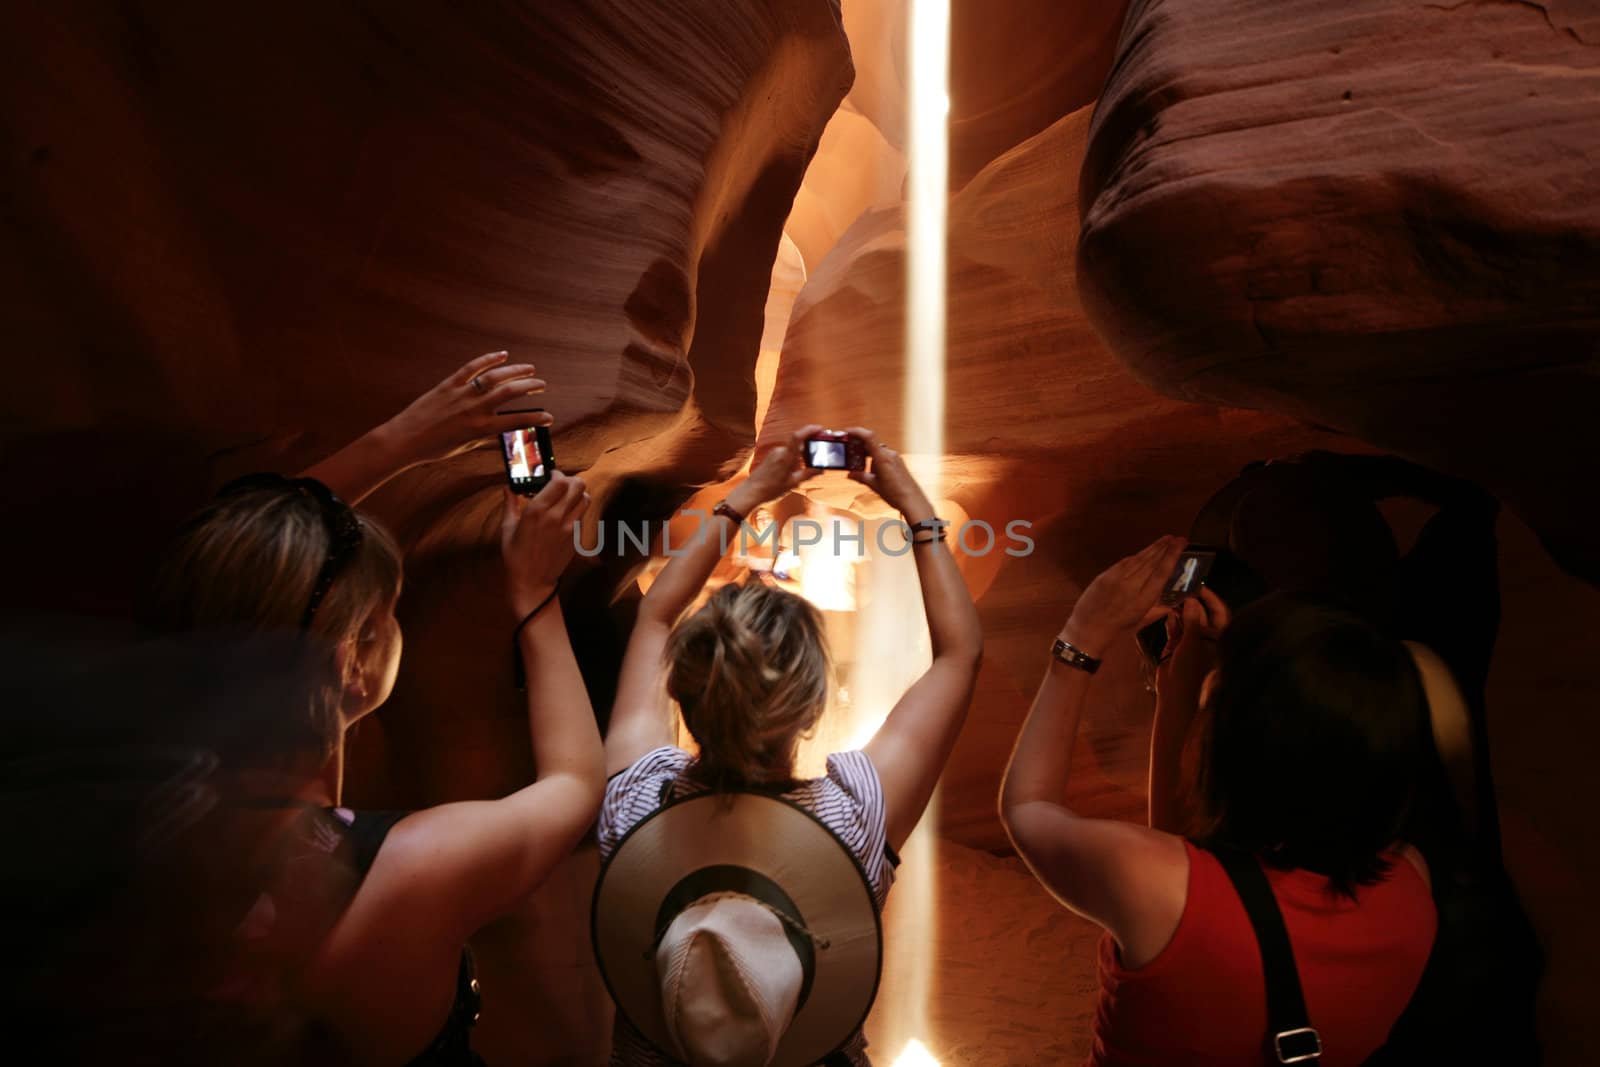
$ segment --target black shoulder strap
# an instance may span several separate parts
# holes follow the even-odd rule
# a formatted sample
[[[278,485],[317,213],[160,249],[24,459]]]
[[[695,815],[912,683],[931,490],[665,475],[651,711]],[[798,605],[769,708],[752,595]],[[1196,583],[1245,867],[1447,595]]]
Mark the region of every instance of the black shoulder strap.
[[[345,829],[345,839],[351,850],[350,854],[356,870],[364,877],[371,868],[381,847],[394,825],[412,812],[403,811],[357,811],[353,813],[353,820]]]
[[[1281,912],[1266,876],[1255,857],[1243,852],[1224,849],[1208,849],[1221,863],[1240,898],[1254,930],[1261,957],[1266,988],[1269,1062],[1319,1064],[1322,1052],[1320,1036],[1310,1023],[1291,946]]]

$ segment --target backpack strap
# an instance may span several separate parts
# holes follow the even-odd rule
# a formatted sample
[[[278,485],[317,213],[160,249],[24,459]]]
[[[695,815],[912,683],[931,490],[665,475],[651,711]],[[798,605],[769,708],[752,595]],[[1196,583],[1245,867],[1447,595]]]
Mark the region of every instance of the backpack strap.
[[[1322,1052],[1320,1036],[1310,1023],[1291,945],[1280,909],[1264,872],[1254,856],[1235,850],[1207,848],[1222,865],[1240,898],[1254,931],[1261,957],[1266,993],[1270,1063],[1319,1065]]]

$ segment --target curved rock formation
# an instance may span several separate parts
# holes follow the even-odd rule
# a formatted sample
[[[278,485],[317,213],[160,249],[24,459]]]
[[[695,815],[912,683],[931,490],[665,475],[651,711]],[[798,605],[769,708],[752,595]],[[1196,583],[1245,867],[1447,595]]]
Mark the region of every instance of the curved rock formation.
[[[683,484],[706,480],[750,444],[755,396],[747,385],[780,228],[822,129],[853,77],[836,0],[632,4],[614,0],[458,11],[445,20],[431,4],[384,4],[380,11],[311,4],[266,14],[189,5],[31,5],[7,11],[2,37],[9,239],[1,253],[10,344],[26,353],[2,402],[12,436],[118,431],[124,444],[111,462],[136,469],[140,422],[160,423],[220,475],[245,467],[302,465],[391,414],[471,354],[500,347],[534,359],[551,382],[562,461],[581,470],[600,453],[656,436],[632,467],[654,466]],[[471,488],[493,484],[497,459],[489,449],[383,495],[378,510],[406,530],[430,526]]]
[[[957,190],[984,166],[1069,113],[1094,101],[1112,60],[1128,0],[1068,4],[1057,0],[1009,0],[1001,6],[987,0],[950,0],[950,184]],[[861,71],[849,103],[876,124],[891,145],[905,150],[906,86],[908,67],[907,0],[845,3],[845,24]]]
[[[830,120],[785,224],[785,233],[795,243],[808,269],[815,269],[863,212],[900,204],[907,163],[902,151],[889,143],[874,123],[853,108],[847,100]]]
[[[1600,582],[1600,549],[1592,491],[1600,465],[1590,425],[1600,400],[1600,9],[1581,3],[1455,3],[1149,0],[1134,6],[1098,110],[1081,181],[1084,195],[1079,277],[1097,328],[1139,377],[1172,396],[1278,411],[1345,430],[1375,444],[1487,485],[1518,509],[1564,567]]]
[[[1335,441],[1281,416],[1211,408],[1160,397],[1139,383],[1105,350],[1079,303],[1070,266],[1077,226],[1075,186],[1060,177],[1077,171],[1083,157],[1090,112],[1083,108],[989,164],[950,202],[949,377],[943,495],[964,513],[1002,531],[1011,520],[1033,521],[1036,550],[1023,559],[997,552],[961,560],[985,622],[987,658],[973,717],[944,779],[940,833],[979,847],[1007,847],[993,810],[999,776],[1037,680],[1041,640],[1058,629],[1077,593],[1101,568],[1164,532],[1183,531],[1204,499],[1248,461]],[[902,439],[905,245],[901,212],[896,208],[866,213],[809,277],[794,308],[762,441],[809,422],[870,426],[890,443]],[[1142,729],[1149,713],[1131,655],[1107,666],[1129,697],[1101,705],[1089,726],[1105,742],[1083,750],[1094,764],[1094,810],[1123,813],[1137,806],[1144,760]],[[866,515],[882,514],[883,505],[841,475],[826,475],[803,490],[820,503]]]
[[[807,163],[854,75],[837,0],[580,0],[452,8],[405,0],[377,5],[300,4],[268,10],[190,3],[9,5],[0,21],[0,128],[4,149],[3,330],[15,356],[2,401],[9,465],[29,459],[12,488],[36,492],[65,523],[38,523],[16,551],[33,562],[8,608],[125,607],[152,543],[215,482],[246,469],[301,467],[385,418],[473,354],[503,347],[535,361],[548,381],[563,466],[590,472],[596,513],[662,514],[691,486],[736,470],[754,437],[754,374],[774,254]],[[487,449],[400,477],[369,503],[409,546],[402,620],[410,647],[394,699],[355,742],[347,798],[356,805],[411,806],[501,793],[530,779],[526,724],[509,689],[492,525],[502,475],[497,452]],[[607,1042],[598,986],[526,963],[530,940],[551,960],[582,935],[568,908],[551,924],[536,903],[523,921],[488,931],[479,947],[496,979],[479,1039],[520,1062],[535,1030],[581,1057]],[[576,597],[572,614],[603,674],[618,639],[604,613],[613,574]],[[79,521],[86,514],[129,528],[107,545],[107,524]]]

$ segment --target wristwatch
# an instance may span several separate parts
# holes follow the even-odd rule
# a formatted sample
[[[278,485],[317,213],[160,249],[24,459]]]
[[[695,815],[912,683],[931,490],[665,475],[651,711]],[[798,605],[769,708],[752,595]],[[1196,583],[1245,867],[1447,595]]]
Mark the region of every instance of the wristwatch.
[[[1098,670],[1101,664],[1101,660],[1086,653],[1062,639],[1057,638],[1052,648],[1052,654],[1054,658],[1066,665],[1093,674]]]

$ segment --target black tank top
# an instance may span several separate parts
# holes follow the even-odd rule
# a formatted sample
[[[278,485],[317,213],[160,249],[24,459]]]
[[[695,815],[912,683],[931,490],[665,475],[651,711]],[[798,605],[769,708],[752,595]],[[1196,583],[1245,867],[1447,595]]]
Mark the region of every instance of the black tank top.
[[[484,1061],[470,1047],[470,1031],[479,1018],[481,998],[471,951],[464,946],[459,963],[455,997],[443,1028],[427,1048],[409,1062],[408,1067],[485,1067]],[[390,830],[411,812],[404,811],[355,811],[343,808],[319,809],[326,821],[324,825],[340,836],[334,852],[348,863],[359,879],[363,879],[370,870]]]

